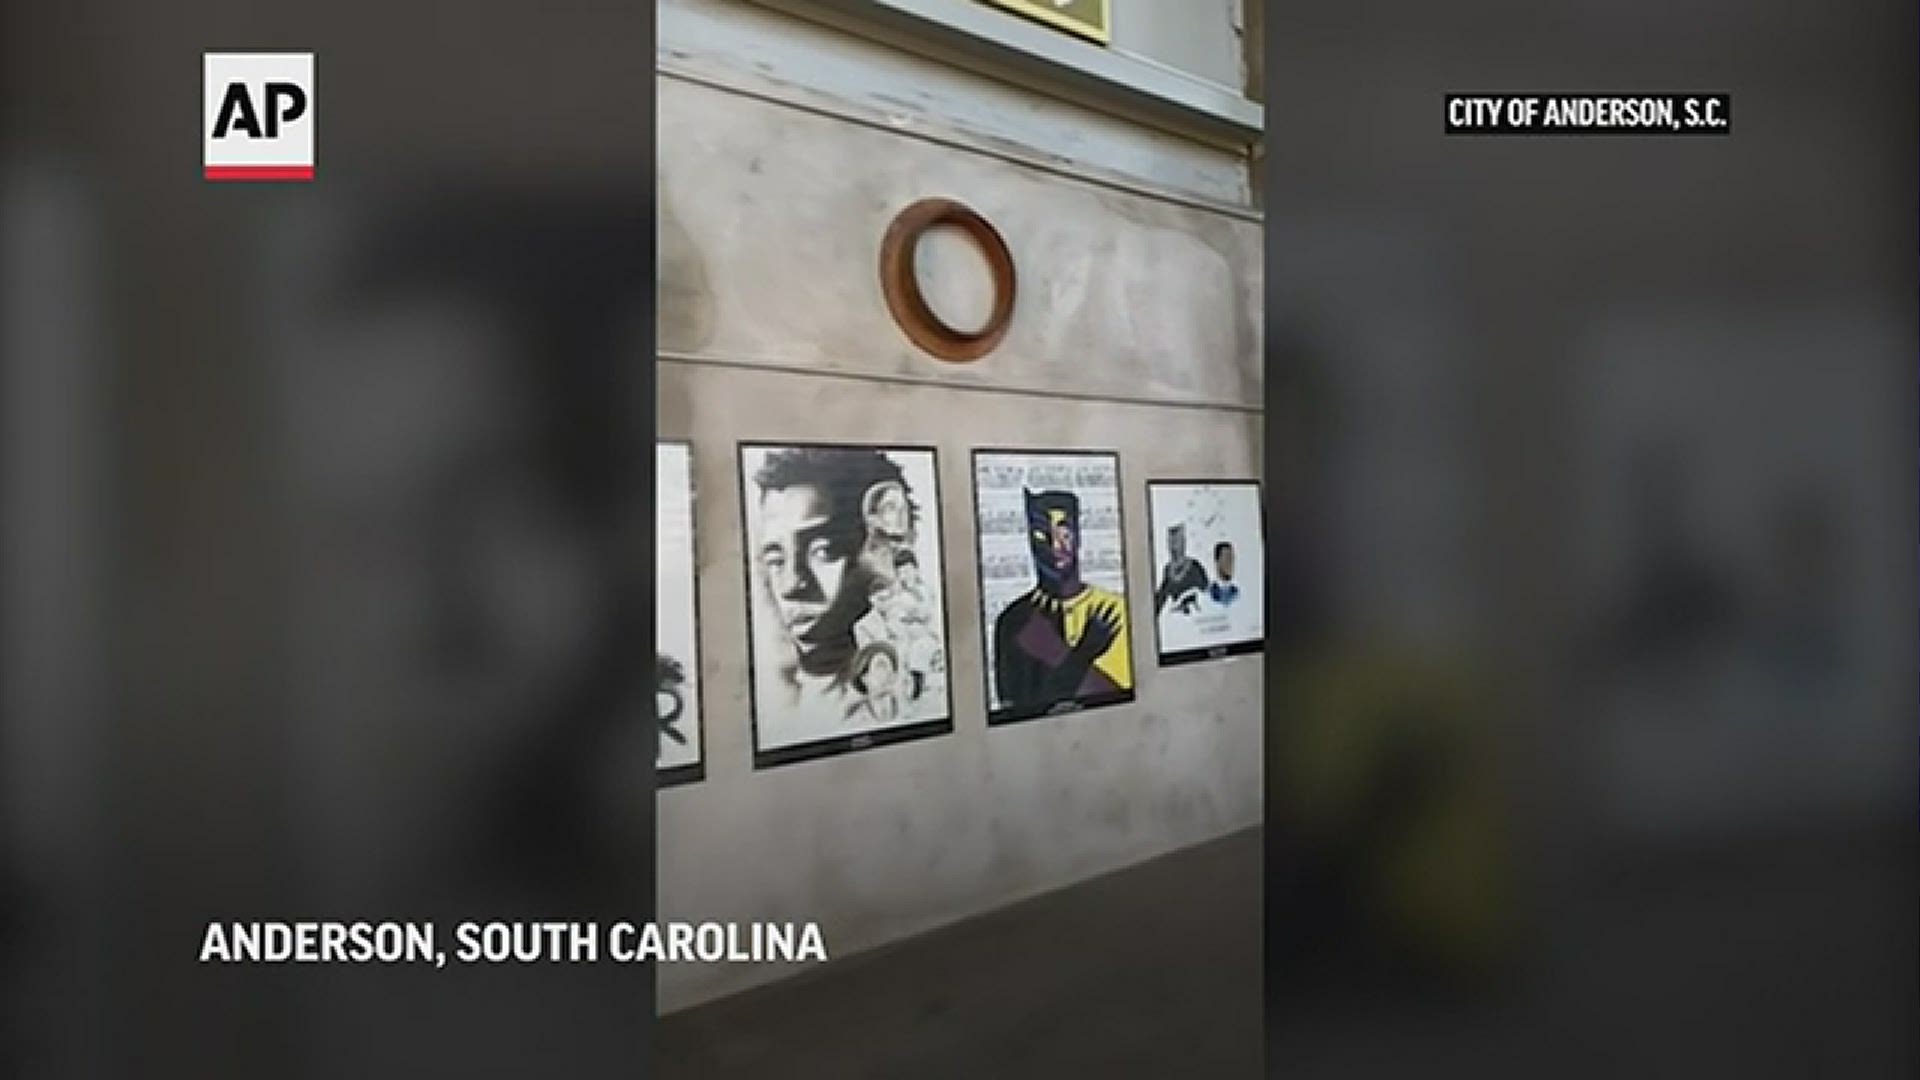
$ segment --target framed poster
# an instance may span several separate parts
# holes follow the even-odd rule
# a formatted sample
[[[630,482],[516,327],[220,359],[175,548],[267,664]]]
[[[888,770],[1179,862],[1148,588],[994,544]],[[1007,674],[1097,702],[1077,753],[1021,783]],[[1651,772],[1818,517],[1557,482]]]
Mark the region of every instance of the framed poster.
[[[1066,32],[1103,44],[1110,41],[1110,0],[987,0],[990,4],[1016,12]]]
[[[1265,569],[1261,493],[1257,480],[1150,481],[1147,486],[1150,536],[1153,554],[1155,628],[1160,665],[1165,666],[1260,651],[1264,643]]]
[[[948,732],[952,727],[937,458],[932,448],[743,443],[739,450],[751,635],[750,672],[755,768]]]
[[[656,447],[656,635],[657,657],[655,700],[659,730],[656,763],[656,784],[659,788],[704,778],[704,729],[699,678],[697,581],[693,529],[693,510],[690,445],[664,441]]]
[[[1110,451],[974,451],[973,464],[989,723],[998,724],[1130,701],[1134,699],[1118,456]]]

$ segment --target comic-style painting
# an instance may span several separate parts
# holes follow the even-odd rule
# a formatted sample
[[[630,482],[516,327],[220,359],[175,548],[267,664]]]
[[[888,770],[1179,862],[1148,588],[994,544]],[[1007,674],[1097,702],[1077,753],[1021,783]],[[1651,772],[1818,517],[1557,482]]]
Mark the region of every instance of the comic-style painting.
[[[655,702],[659,728],[656,762],[656,784],[664,786],[701,779],[704,772],[703,728],[700,708],[696,587],[690,447],[682,443],[660,443],[656,453],[656,652]]]
[[[1260,651],[1264,643],[1265,568],[1260,489],[1254,481],[1156,482],[1148,483],[1149,524],[1155,568],[1154,608],[1160,664],[1167,665]]]
[[[952,730],[936,456],[933,450],[860,446],[743,444],[739,452],[751,605],[752,693],[756,768]]]
[[[1124,556],[1118,457],[1110,452],[1022,452],[976,451],[973,459],[987,673],[988,720],[994,724],[1131,701],[1134,694]]]

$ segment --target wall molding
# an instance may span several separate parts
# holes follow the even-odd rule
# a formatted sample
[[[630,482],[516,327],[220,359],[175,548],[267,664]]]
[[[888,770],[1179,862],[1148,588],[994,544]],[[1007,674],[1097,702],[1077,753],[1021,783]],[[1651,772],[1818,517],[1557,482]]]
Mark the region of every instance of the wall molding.
[[[1077,401],[1165,409],[1177,409],[1264,415],[1264,405],[1218,399],[1152,397],[1001,383],[968,382],[935,374],[923,375],[824,368],[794,361],[756,358],[676,350],[656,349],[655,356],[658,362],[874,383],[917,386],[972,393]]]
[[[857,125],[996,160],[1093,186],[1259,225],[1266,219],[1261,209],[1124,178],[995,145],[986,140],[955,133],[903,126],[890,121],[880,112],[852,105],[805,100],[770,92],[694,70],[663,57],[657,61],[656,75],[704,88]]]
[[[988,5],[937,0],[754,0],[761,5],[858,33],[888,35],[888,43],[939,49],[939,58],[973,66],[987,74],[1076,103],[1156,123],[1177,133],[1244,149],[1264,137],[1264,107],[1230,88],[1119,49],[1099,46]]]

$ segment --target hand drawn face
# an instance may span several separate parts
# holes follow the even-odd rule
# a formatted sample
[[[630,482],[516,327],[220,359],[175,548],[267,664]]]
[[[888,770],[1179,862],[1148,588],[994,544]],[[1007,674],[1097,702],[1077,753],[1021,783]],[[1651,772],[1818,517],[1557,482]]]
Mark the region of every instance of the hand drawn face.
[[[879,486],[869,494],[867,501],[868,511],[867,518],[869,527],[889,538],[898,539],[906,536],[910,528],[910,509],[904,488],[898,482],[889,482]]]
[[[1037,493],[1025,492],[1029,543],[1037,574],[1043,585],[1051,588],[1076,584],[1079,578],[1080,537],[1078,500],[1071,493],[1050,491]]]
[[[1222,544],[1216,553],[1215,559],[1218,576],[1224,580],[1230,580],[1233,576],[1235,565],[1235,555],[1234,550],[1230,544]]]
[[[1167,540],[1171,561],[1178,563],[1182,562],[1186,555],[1186,540],[1185,531],[1182,526],[1171,526],[1167,532]]]
[[[859,546],[831,518],[831,499],[819,486],[802,484],[763,493],[761,504],[761,533],[757,555],[784,624],[802,651],[848,636],[864,605],[864,578],[855,565]]]

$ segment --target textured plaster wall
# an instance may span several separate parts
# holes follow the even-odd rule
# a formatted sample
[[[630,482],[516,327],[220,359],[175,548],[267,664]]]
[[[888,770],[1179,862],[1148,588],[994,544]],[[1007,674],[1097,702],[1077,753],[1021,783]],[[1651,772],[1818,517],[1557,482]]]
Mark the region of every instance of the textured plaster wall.
[[[1150,619],[1151,577],[1144,484],[1149,477],[1258,476],[1260,439],[1260,227],[1253,219],[1121,190],[703,85],[663,77],[659,105],[660,435],[693,441],[708,777],[658,795],[660,918],[818,921],[838,957],[1254,824],[1260,814],[1261,657],[1159,669]],[[750,761],[746,609],[736,442],[778,438],[934,445],[939,451],[955,730],[949,735],[755,772]],[[989,730],[986,726],[969,451],[991,446],[1101,448],[1120,452],[1138,700],[1132,704]],[[890,322],[878,290],[879,237],[897,209],[925,195],[953,196],[978,208],[1007,236],[1022,282],[1013,326],[1000,350],[973,365],[944,365],[916,351]],[[669,1011],[788,974],[774,967],[669,965],[660,968],[660,1007]],[[937,259],[930,286],[964,306],[979,287],[968,258]]]
[[[877,122],[893,129],[1070,166],[1200,199],[1245,205],[1252,197],[1244,156],[1135,123],[1104,110],[931,61],[923,55],[782,13],[752,0],[658,0],[659,71],[681,78],[701,80]],[[1235,86],[1238,79],[1224,75],[1237,61],[1217,40],[1233,16],[1218,0],[1172,5],[1163,0],[1135,0],[1131,6],[1115,5],[1115,48],[1160,64],[1187,65],[1194,78]],[[1142,13],[1133,7],[1181,8],[1175,19],[1162,12]],[[1168,39],[1163,19],[1186,32]],[[1218,20],[1217,31],[1199,26]]]
[[[1258,408],[1260,401],[1260,228],[1254,220],[1138,195],[676,80],[659,81],[659,345],[665,351],[853,374],[939,378],[957,386],[1021,388]],[[965,365],[934,364],[894,327],[878,288],[877,250],[888,223],[905,205],[932,194],[961,199],[994,223],[1013,249],[1019,281],[1018,312],[1003,345],[981,360]]]

